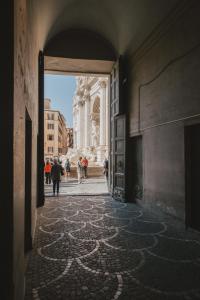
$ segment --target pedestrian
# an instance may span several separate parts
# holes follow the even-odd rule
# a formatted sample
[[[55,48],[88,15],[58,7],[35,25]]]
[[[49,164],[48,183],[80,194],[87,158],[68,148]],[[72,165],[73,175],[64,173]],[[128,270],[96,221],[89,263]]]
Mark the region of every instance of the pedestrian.
[[[82,183],[82,165],[81,160],[82,162],[82,157],[79,157],[79,158],[77,162],[77,168],[78,182],[79,184]]]
[[[109,168],[108,164],[109,166],[108,160],[109,159],[105,158],[103,163],[104,171],[104,175],[106,176],[106,180],[108,180],[108,166]]]
[[[69,159],[67,159],[65,165],[65,169],[67,178],[70,176],[71,166]]]
[[[88,161],[86,157],[84,157],[81,162],[83,170],[84,178],[87,178],[88,174],[87,173],[88,165]]]
[[[52,168],[50,163],[49,160],[47,160],[45,165],[44,168],[45,175],[46,179],[46,184],[51,184],[51,168]]]
[[[63,174],[63,168],[61,164],[58,164],[58,163],[57,159],[54,159],[54,163],[51,169],[51,176],[53,183],[53,194],[55,197],[55,191],[57,191],[57,196],[59,193],[59,187],[61,179],[61,175]]]

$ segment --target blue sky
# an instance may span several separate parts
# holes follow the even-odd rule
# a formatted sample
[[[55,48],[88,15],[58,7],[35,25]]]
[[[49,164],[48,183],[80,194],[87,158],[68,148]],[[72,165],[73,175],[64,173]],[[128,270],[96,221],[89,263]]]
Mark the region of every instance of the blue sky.
[[[50,98],[51,100],[51,108],[57,110],[61,111],[61,113],[65,116],[67,123],[71,128],[72,126],[72,103],[75,90],[76,86],[75,76],[57,75],[49,74],[45,74],[44,89],[44,97],[46,98]]]

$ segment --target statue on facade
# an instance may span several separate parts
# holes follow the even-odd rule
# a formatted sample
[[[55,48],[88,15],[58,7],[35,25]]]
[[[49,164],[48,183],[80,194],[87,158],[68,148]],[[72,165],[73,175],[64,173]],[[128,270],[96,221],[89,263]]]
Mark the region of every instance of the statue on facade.
[[[98,125],[96,120],[92,120],[92,146],[97,147],[99,144],[99,125]]]

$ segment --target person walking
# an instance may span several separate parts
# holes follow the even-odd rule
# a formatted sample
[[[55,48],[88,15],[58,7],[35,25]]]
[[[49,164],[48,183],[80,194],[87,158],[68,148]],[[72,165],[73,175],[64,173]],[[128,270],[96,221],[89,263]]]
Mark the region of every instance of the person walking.
[[[47,160],[45,165],[44,168],[45,175],[46,179],[46,184],[51,184],[51,169],[52,167],[49,161],[50,160]]]
[[[65,169],[67,178],[70,176],[71,166],[69,159],[67,159],[65,165]]]
[[[82,183],[82,164],[81,160],[82,162],[82,157],[79,157],[78,161],[77,162],[77,170],[78,180],[78,184]]]
[[[57,191],[57,196],[59,193],[59,187],[61,179],[61,175],[63,174],[63,168],[61,164],[58,164],[58,163],[57,159],[54,159],[54,163],[51,169],[51,176],[53,183],[53,194],[55,197],[55,191]]]
[[[87,172],[88,166],[88,161],[86,157],[84,157],[81,162],[83,170],[84,178],[87,178],[88,174]]]

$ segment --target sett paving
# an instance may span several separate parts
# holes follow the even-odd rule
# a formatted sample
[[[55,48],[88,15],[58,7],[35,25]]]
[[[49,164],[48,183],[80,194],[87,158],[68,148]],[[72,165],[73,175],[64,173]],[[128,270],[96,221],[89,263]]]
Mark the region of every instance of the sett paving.
[[[46,199],[45,206],[38,211],[38,216],[34,247],[30,255],[26,275],[26,291],[25,300],[112,300],[181,300],[200,299],[200,234],[191,230],[185,231],[181,224],[167,216],[150,212],[132,203],[123,203],[117,202],[108,196],[85,196],[70,196],[50,197]]]
[[[94,195],[92,194],[99,195],[108,193],[108,189],[106,180],[104,176],[100,177],[83,179],[81,184],[78,184],[78,182],[76,178],[67,178],[63,176],[61,181],[60,188],[60,195]],[[47,196],[51,196],[53,192],[53,188],[52,183],[50,184],[45,184],[45,195]]]

